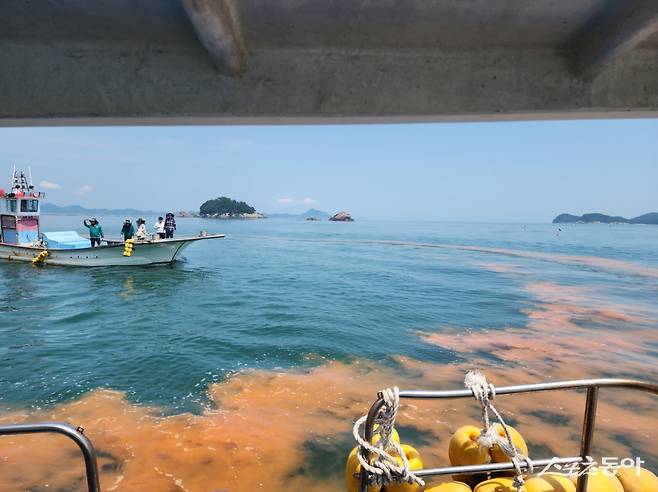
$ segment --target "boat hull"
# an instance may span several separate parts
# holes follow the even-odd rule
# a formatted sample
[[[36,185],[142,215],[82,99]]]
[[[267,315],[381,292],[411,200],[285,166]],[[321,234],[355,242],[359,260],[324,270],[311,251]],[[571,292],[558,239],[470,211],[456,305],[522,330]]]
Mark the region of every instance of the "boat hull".
[[[193,242],[224,237],[222,234],[209,236],[173,239],[143,242],[135,242],[131,256],[124,256],[124,243],[118,243],[91,248],[73,249],[54,249],[48,250],[48,255],[42,264],[82,267],[121,266],[138,266],[160,264],[170,264],[176,261],[184,250]],[[0,259],[15,261],[31,262],[45,249],[35,247],[23,246],[0,243]]]

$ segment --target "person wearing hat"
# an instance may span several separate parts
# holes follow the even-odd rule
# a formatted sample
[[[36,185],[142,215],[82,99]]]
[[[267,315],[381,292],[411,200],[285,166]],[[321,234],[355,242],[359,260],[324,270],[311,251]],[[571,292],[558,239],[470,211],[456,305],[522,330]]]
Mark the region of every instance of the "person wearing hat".
[[[124,240],[132,239],[135,234],[135,229],[130,220],[131,219],[125,219],[121,232],[122,237],[123,236]]]
[[[90,241],[91,243],[91,247],[100,246],[101,240],[104,236],[103,230],[96,218],[93,218],[89,220],[85,219],[83,223],[89,230]]]
[[[137,221],[137,229],[136,236],[138,240],[146,240],[147,238],[147,232],[145,224],[145,220],[143,218],[139,218]]]
[[[176,229],[176,222],[173,213],[170,212],[166,214],[165,225],[165,234],[166,238],[172,238],[174,237],[174,233]]]

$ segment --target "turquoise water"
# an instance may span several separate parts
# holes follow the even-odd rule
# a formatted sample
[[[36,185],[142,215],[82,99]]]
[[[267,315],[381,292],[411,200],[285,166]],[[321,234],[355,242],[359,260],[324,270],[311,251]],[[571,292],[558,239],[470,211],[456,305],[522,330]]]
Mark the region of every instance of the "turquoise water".
[[[329,361],[365,358],[395,366],[395,354],[440,364],[462,360],[464,355],[421,340],[419,332],[433,333],[457,327],[474,331],[527,324],[527,307],[537,300],[523,286],[528,277],[505,274],[482,266],[488,262],[531,271],[535,282],[549,281],[562,286],[592,286],[601,294],[599,302],[630,303],[651,317],[658,289],[658,279],[650,274],[548,257],[524,257],[523,252],[555,253],[622,260],[650,268],[658,268],[658,227],[587,225],[558,226],[546,224],[483,224],[368,222],[341,223],[276,220],[227,222],[197,219],[179,219],[179,234],[196,234],[201,230],[225,233],[227,239],[194,244],[185,252],[185,260],[172,267],[75,269],[0,263],[0,403],[7,409],[44,407],[75,398],[98,387],[125,391],[132,402],[159,404],[164,412],[198,411],[209,402],[206,393],[209,382],[218,382],[245,368],[283,368],[308,367]],[[44,216],[44,230],[82,229],[78,217]],[[121,217],[100,218],[107,234],[118,235]],[[517,253],[464,249],[460,246],[511,249]],[[653,349],[658,362],[658,345],[647,343],[649,358]],[[495,360],[495,354],[480,355]]]
[[[99,452],[102,486],[109,490],[294,490],[335,491],[343,488],[345,457],[354,444],[350,431],[355,418],[366,412],[376,390],[390,385],[422,389],[455,388],[469,369],[480,368],[497,384],[609,376],[656,379],[658,360],[658,226],[418,223],[362,221],[339,223],[284,220],[230,221],[179,219],[179,234],[197,235],[200,230],[225,233],[225,239],[194,243],[185,252],[185,260],[173,266],[81,269],[2,262],[0,268],[0,421],[63,420],[84,426]],[[576,453],[584,399],[577,391],[501,398],[498,406],[527,439],[532,459]],[[82,490],[83,477],[76,451],[63,452],[59,441],[0,438],[1,490]],[[593,455],[642,458],[649,469],[658,468],[651,430],[658,426],[655,397],[602,390]],[[427,466],[447,465],[447,443],[457,426],[476,423],[480,413],[472,402],[415,402],[403,405],[396,426],[405,442],[418,447]],[[44,216],[44,230],[81,229],[78,217]],[[118,235],[122,217],[101,217],[106,234]]]

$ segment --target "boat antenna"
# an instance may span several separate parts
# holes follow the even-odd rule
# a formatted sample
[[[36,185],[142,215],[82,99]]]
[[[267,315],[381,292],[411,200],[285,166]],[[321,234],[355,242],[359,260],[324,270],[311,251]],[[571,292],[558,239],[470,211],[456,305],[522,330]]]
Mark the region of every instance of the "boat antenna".
[[[31,170],[31,166],[28,166],[29,180],[29,189],[31,190],[34,188],[32,174]]]
[[[13,172],[12,179],[11,184],[12,182],[12,192],[19,191],[21,186],[20,183],[20,179],[17,171],[16,170],[16,165],[14,162],[13,168]]]

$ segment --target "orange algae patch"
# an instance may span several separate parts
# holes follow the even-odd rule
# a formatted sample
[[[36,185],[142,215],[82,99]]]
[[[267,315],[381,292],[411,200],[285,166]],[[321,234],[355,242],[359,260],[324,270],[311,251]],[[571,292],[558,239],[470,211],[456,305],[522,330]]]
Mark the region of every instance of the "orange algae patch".
[[[381,387],[397,385],[404,389],[445,389],[462,387],[465,371],[480,367],[497,386],[552,380],[604,376],[610,373],[653,376],[656,356],[647,350],[646,343],[658,343],[658,331],[649,327],[656,319],[639,314],[630,306],[605,303],[589,289],[537,282],[524,287],[538,302],[527,306],[528,325],[501,330],[424,333],[419,335],[428,343],[451,349],[467,361],[448,365],[397,356],[395,368],[360,360],[349,363],[330,362],[305,372],[246,371],[207,389],[217,408],[195,415],[186,413],[162,418],[157,409],[130,403],[121,392],[97,391],[49,410],[1,415],[1,423],[44,420],[64,420],[84,427],[98,450],[103,490],[188,491],[333,491],[342,489],[344,460],[352,446],[351,429],[354,419],[365,413]],[[0,490],[85,490],[82,461],[76,446],[61,437],[16,436],[0,438]],[[528,442],[532,459],[577,454],[585,395],[573,391],[497,397],[496,404]],[[600,392],[595,447],[595,456],[652,457],[655,450],[653,431],[658,428],[657,398],[647,395],[607,389]],[[458,400],[403,400],[397,422],[402,439],[418,448],[426,466],[448,465],[447,443],[457,427],[479,422],[479,409],[471,398]],[[519,272],[500,268],[506,275]]]
[[[378,389],[399,379],[395,370],[357,361],[351,364],[332,362],[306,373],[255,371],[242,373],[223,383],[211,386],[208,390],[220,409],[206,411],[201,415],[183,414],[166,417],[156,416],[155,409],[129,403],[120,392],[95,391],[74,402],[59,405],[49,411],[1,416],[2,423],[41,420],[64,420],[84,427],[97,448],[103,490],[179,490],[196,491],[219,490],[294,490],[329,491],[342,487],[342,466],[352,444],[351,427],[354,418],[366,412]],[[14,436],[0,439],[0,490],[28,490],[46,488],[53,490],[84,490],[82,461],[74,444],[64,443],[63,439],[40,436]],[[320,450],[325,462],[320,465],[311,463],[314,447]]]
[[[525,290],[537,298],[538,302],[525,310],[529,320],[526,326],[495,330],[470,331],[457,329],[435,333],[418,333],[425,342],[452,350],[482,369],[497,386],[530,383],[540,381],[605,377],[612,375],[653,379],[656,360],[650,346],[658,344],[658,332],[653,327],[655,319],[635,314],[634,306],[603,303],[586,288],[561,286],[549,283],[526,284]],[[546,457],[546,450],[564,455],[577,453],[580,428],[583,416],[584,394],[570,391],[508,396],[496,399],[529,443],[532,457]],[[655,461],[655,436],[652,431],[658,428],[658,398],[651,395],[615,389],[603,389],[599,400],[595,449],[599,456],[638,457]],[[431,370],[422,361],[406,361],[407,365],[431,377]],[[482,353],[492,354],[493,359],[481,360]],[[542,456],[533,455],[533,450],[540,451]],[[459,364],[466,370],[469,364]]]
[[[655,361],[655,356],[647,349],[647,344],[658,343],[658,331],[651,328],[656,319],[637,314],[633,306],[621,305],[602,301],[587,288],[559,285],[546,282],[527,284],[523,289],[535,297],[538,302],[523,310],[529,319],[525,327],[512,327],[500,330],[483,330],[473,331],[461,329],[445,330],[439,333],[418,333],[425,342],[452,350],[472,359],[478,353],[490,353],[509,367],[519,366],[540,378],[579,378],[605,375],[613,371],[618,374],[643,374]]]
[[[418,248],[431,248],[499,255],[515,258],[528,259],[553,262],[565,265],[572,265],[623,272],[628,274],[647,277],[658,278],[658,268],[623,260],[619,260],[601,257],[582,255],[574,255],[530,250],[440,243],[434,243],[394,240],[341,239],[295,239],[277,238],[282,241],[321,242],[331,244],[374,244]],[[503,273],[513,273],[510,269],[496,263],[492,271],[498,268]],[[487,263],[480,265],[487,269]]]
[[[497,254],[519,258],[523,258],[554,262],[564,264],[583,266],[611,270],[615,270],[634,275],[658,278],[658,268],[650,266],[646,266],[627,261],[594,256],[576,255],[538,251],[501,248],[460,245],[449,245],[441,244],[434,247],[442,247],[459,250]]]
[[[474,266],[497,273],[501,274],[520,275],[526,275],[530,273],[525,267],[519,264],[515,263],[486,262],[481,261],[472,262]]]
[[[397,370],[357,361],[351,364],[332,362],[305,373],[255,371],[243,373],[208,390],[220,409],[208,410],[201,415],[183,414],[166,417],[156,416],[153,408],[130,404],[119,392],[97,391],[48,411],[29,415],[29,420],[65,420],[85,426],[99,453],[103,490],[178,490],[197,491],[220,490],[298,490],[325,491],[341,489],[343,460],[351,447],[352,420],[366,412],[379,388],[396,383],[403,388],[458,388],[469,365],[440,365],[399,357]],[[83,471],[78,451],[73,444],[63,444],[63,437],[14,437],[0,439],[0,491],[40,490],[48,483],[50,490],[84,490]],[[577,451],[584,396],[573,392],[498,397],[497,404],[525,437],[535,457],[550,457],[551,453],[571,454]],[[478,422],[479,408],[470,400],[403,400],[397,424],[403,441],[416,445],[428,466],[447,464],[447,444],[453,431],[463,424]],[[623,434],[639,451],[651,452],[650,429],[658,428],[658,418],[652,412],[639,412],[634,409],[650,408],[651,401],[642,395],[617,394],[614,398],[601,397],[596,450],[607,456],[630,456],[633,451],[613,438]],[[537,381],[536,375],[511,373],[503,368],[480,364],[490,379],[500,385]],[[24,420],[28,415],[4,415],[3,422]],[[321,451],[321,457],[313,456],[313,447]],[[550,377],[560,376],[558,371],[552,371]]]

